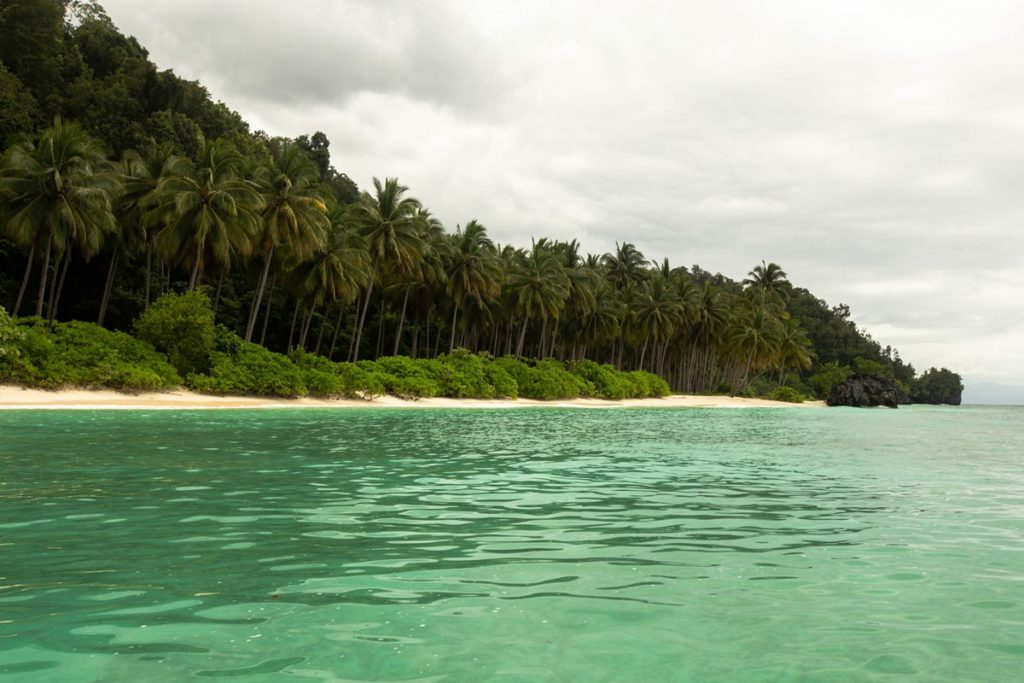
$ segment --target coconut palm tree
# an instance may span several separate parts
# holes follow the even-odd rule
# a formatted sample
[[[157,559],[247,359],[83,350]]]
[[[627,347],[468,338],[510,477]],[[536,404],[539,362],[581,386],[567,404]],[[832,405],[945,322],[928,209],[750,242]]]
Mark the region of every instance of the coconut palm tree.
[[[353,343],[352,361],[357,360],[365,321],[372,293],[382,266],[401,269],[412,267],[421,256],[422,240],[416,229],[416,217],[421,205],[415,198],[404,196],[409,188],[399,184],[396,178],[387,178],[383,183],[377,178],[373,178],[374,194],[364,193],[357,207],[358,219],[362,225],[371,261],[370,279],[364,297]]]
[[[472,301],[483,307],[485,297],[497,296],[500,291],[501,273],[494,244],[487,235],[485,227],[474,219],[468,222],[464,228],[457,227],[456,232],[452,235],[446,270],[447,290],[453,305],[453,313],[450,332],[449,353],[453,352],[459,311]]]
[[[77,245],[87,260],[99,249],[106,236],[115,230],[116,224],[112,210],[112,196],[119,191],[119,183],[106,160],[101,146],[77,124],[56,118],[51,127],[43,131],[35,142],[27,141],[15,144],[6,151],[0,164],[0,210],[8,237],[29,250],[22,282],[13,312],[18,315],[25,294],[37,249],[45,249],[39,282],[36,316],[42,315],[51,255],[55,248],[62,255],[70,245]]]
[[[277,156],[258,168],[255,174],[256,183],[263,196],[262,233],[259,238],[259,250],[263,263],[245,332],[245,340],[250,342],[263,296],[275,248],[283,242],[287,244],[292,255],[298,261],[303,261],[323,247],[330,224],[326,206],[319,192],[320,169],[295,143],[284,147]]]
[[[187,161],[174,153],[170,145],[162,145],[145,157],[132,150],[125,150],[118,165],[124,187],[113,207],[117,221],[117,230],[114,236],[106,280],[101,299],[97,322],[102,326],[106,314],[121,253],[126,248],[136,251],[146,251],[145,305],[148,309],[151,295],[152,253],[153,234],[165,223],[164,216],[152,210],[159,200],[159,190],[161,183],[168,178],[181,175],[187,168]]]
[[[786,299],[789,285],[786,272],[774,262],[766,264],[763,259],[761,264],[756,266],[748,273],[748,277],[744,279],[742,283],[745,288],[758,290],[784,303]]]
[[[811,343],[806,334],[795,319],[789,318],[782,322],[779,330],[777,342],[777,360],[780,369],[779,382],[780,387],[784,384],[787,371],[792,368],[803,370],[809,369],[812,365],[814,354]]]
[[[621,244],[616,243],[616,254],[606,253],[601,258],[601,263],[605,270],[606,275],[619,291],[625,288],[631,283],[639,282],[647,277],[646,268],[648,262],[632,243],[625,242]]]
[[[516,348],[516,355],[522,355],[528,325],[532,319],[541,318],[543,325],[540,340],[539,355],[544,356],[545,333],[548,320],[557,319],[570,293],[570,280],[558,258],[543,248],[543,244],[534,243],[534,247],[508,276],[508,286],[514,297],[516,310],[523,320]]]
[[[190,268],[188,291],[192,291],[208,264],[229,268],[233,258],[249,255],[253,241],[262,226],[260,213],[265,205],[254,185],[240,176],[242,158],[230,143],[218,140],[204,145],[200,151],[198,163],[191,164],[186,174],[167,178],[161,185],[157,214],[167,216],[167,223],[156,236],[163,254]]]

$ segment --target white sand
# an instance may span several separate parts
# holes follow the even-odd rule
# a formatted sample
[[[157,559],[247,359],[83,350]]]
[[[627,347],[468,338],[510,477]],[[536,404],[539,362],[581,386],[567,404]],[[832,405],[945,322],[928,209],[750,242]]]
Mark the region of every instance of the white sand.
[[[410,401],[387,396],[368,401],[315,399],[311,398],[287,399],[204,395],[183,390],[161,393],[125,394],[107,390],[75,390],[45,391],[0,384],[0,409],[221,409],[244,408],[355,408],[376,407],[426,408],[515,408],[539,406],[548,407],[608,408],[617,407],[716,408],[773,407],[822,407],[824,402],[811,402],[795,404],[767,400],[717,396],[675,395],[659,399],[635,399],[616,401],[593,399],[580,399],[568,401],[452,399],[433,398]]]

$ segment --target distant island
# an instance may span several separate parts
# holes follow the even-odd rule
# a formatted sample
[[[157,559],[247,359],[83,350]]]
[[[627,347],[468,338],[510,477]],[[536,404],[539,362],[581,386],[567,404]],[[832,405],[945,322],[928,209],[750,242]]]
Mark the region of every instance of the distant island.
[[[370,396],[385,393],[406,397],[640,398],[678,393],[763,397],[792,402],[824,397],[853,374],[888,381],[908,402],[960,404],[961,377],[946,368],[921,373],[856,326],[846,305],[832,306],[792,282],[778,263],[761,261],[740,280],[647,257],[624,239],[609,253],[585,253],[578,242],[535,237],[529,245],[497,245],[477,218],[449,230],[395,178],[378,179],[365,191],[332,165],[329,139],[320,131],[290,139],[255,131],[224,103],[213,100],[203,85],[158,69],[135,39],[121,35],[97,2],[20,1],[0,14],[0,275],[0,382],[36,387],[104,387],[133,392],[187,386],[199,392],[264,396]]]

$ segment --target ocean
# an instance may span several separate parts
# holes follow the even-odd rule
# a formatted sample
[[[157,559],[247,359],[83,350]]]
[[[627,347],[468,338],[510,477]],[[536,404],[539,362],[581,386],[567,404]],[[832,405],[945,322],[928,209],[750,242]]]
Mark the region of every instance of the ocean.
[[[446,682],[923,681],[1015,681],[1024,678],[1024,407],[907,407],[887,409],[401,409],[165,411],[0,411],[0,681],[179,681],[190,679]]]

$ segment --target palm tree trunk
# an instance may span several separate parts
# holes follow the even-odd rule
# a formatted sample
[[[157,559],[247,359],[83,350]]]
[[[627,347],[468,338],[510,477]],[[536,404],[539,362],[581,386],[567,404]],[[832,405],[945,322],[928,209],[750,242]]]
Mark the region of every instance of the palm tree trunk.
[[[638,369],[642,370],[648,344],[650,340],[650,333],[645,338],[640,357]]]
[[[215,292],[215,296],[213,306],[213,312],[215,316],[218,310],[222,287],[225,276],[223,272],[219,276],[217,286]]]
[[[379,317],[378,336],[375,351],[375,358],[378,358],[382,356],[384,331],[386,318],[385,313],[385,301],[383,295],[381,298],[381,309],[379,313]]]
[[[297,299],[295,305],[293,313],[286,352],[291,350],[294,337],[295,328],[299,310],[300,303]]]
[[[152,240],[147,239],[146,246],[146,265],[145,288],[145,306],[144,310],[148,310],[150,304],[151,294],[152,257]]]
[[[454,343],[456,326],[458,311],[458,305],[455,303],[454,308],[451,331],[449,349],[449,354],[453,353],[454,347]]]
[[[116,271],[119,254],[119,244],[115,244],[115,247],[111,257],[98,315],[97,324],[101,326],[103,325],[111,293],[114,276]]]
[[[276,274],[271,279],[270,289],[268,293],[263,323],[261,332],[260,345],[265,345],[265,340],[270,316],[271,306],[275,283],[276,283]]]
[[[427,310],[425,326],[425,343],[424,345],[426,352],[427,357],[430,357],[430,349],[431,351],[430,342],[430,309],[428,308]]]
[[[37,304],[35,313],[36,317],[42,317],[43,305],[45,298],[47,274],[50,262],[50,258],[52,247],[53,238],[52,233],[48,237],[47,246],[45,252],[38,291]]]
[[[523,323],[518,340],[516,348],[516,356],[522,356],[528,323],[529,320],[528,317],[524,317]]]
[[[370,298],[375,282],[379,260],[379,253],[375,258],[371,275],[371,279],[366,294],[365,300],[357,328],[352,355],[352,361],[354,362],[358,360],[359,349],[366,315],[369,306]]]
[[[13,316],[17,318],[26,291],[32,268],[36,249],[36,242],[33,241],[29,251],[26,267],[13,312]]]
[[[187,291],[191,292],[195,289],[200,263],[202,245],[198,245],[196,251],[195,263],[192,270]]]
[[[55,320],[68,268],[72,259],[72,254],[70,249],[69,249],[63,265],[61,269],[61,273],[55,291],[55,296],[50,306],[49,321]]]
[[[332,360],[334,354],[342,320],[345,308],[344,305],[340,305],[337,318],[334,329],[329,353],[328,354],[328,359]]]
[[[275,245],[272,242],[270,248],[265,256],[264,268],[262,270],[253,306],[251,310],[246,329],[245,340],[250,342],[263,295],[264,289],[271,263]]]
[[[303,324],[301,335],[298,346],[304,350],[305,350],[309,330],[316,308],[315,304],[311,306]]]
[[[327,325],[326,319],[329,311],[329,305],[325,310],[321,320],[321,324],[319,330],[317,341],[314,352],[315,354],[319,355],[321,347],[325,329]]]
[[[47,320],[50,321],[54,320],[53,311],[54,307],[58,280],[60,272],[66,253],[66,252],[59,255],[54,265],[54,269],[49,289],[47,308]]]
[[[408,300],[412,285],[408,285],[406,289],[401,312],[395,336],[393,353],[392,355],[397,356],[398,354],[402,330],[406,313]]]

